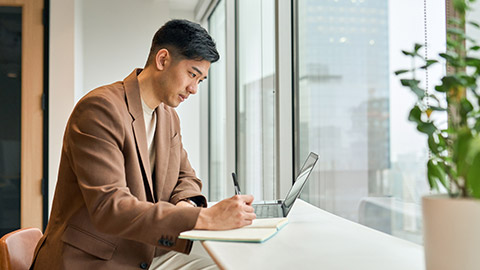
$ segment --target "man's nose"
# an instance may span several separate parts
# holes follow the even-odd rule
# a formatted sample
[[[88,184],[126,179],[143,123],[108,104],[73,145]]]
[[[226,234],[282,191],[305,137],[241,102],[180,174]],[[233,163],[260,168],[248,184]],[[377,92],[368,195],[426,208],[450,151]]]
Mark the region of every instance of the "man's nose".
[[[191,94],[196,94],[198,89],[198,84],[194,83],[192,84],[190,84],[187,88],[188,92]]]

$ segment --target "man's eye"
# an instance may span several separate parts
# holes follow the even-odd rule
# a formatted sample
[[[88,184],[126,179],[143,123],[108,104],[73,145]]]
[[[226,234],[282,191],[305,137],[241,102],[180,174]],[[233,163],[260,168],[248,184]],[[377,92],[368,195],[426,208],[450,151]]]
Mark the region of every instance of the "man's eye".
[[[193,77],[191,78],[195,78],[197,75],[194,73],[190,72],[190,75]]]
[[[199,80],[198,84],[201,84],[199,83],[203,82],[203,80]]]

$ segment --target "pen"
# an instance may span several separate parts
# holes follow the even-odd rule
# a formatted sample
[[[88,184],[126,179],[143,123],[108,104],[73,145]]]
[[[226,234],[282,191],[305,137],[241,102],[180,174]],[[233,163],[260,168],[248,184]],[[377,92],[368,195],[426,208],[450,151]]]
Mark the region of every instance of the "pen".
[[[237,179],[235,172],[232,172],[232,176],[234,184],[235,194],[237,195],[241,195],[241,192],[238,184]]]

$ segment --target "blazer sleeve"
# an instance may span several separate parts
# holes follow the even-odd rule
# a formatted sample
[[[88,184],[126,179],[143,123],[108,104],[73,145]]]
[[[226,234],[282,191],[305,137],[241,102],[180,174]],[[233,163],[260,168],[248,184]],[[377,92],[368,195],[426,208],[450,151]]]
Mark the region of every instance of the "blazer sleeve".
[[[198,206],[207,207],[207,203],[206,198],[202,195],[201,190],[202,185],[201,180],[197,178],[194,170],[189,162],[187,153],[183,146],[181,139],[180,121],[178,115],[174,109],[171,109],[172,120],[175,131],[179,134],[180,138],[180,146],[177,151],[180,151],[180,164],[178,180],[177,184],[174,189],[171,196],[170,201],[174,204],[178,203],[181,200],[189,198],[194,200]]]
[[[80,101],[73,112],[66,130],[64,141],[64,149],[81,191],[92,222],[96,229],[101,232],[169,249],[185,252],[189,252],[189,243],[183,240],[177,239],[180,232],[193,229],[200,212],[199,208],[176,207],[168,202],[153,203],[140,200],[131,194],[127,185],[124,163],[124,156],[122,152],[125,134],[125,130],[122,126],[125,120],[115,103],[110,101],[110,97],[94,95],[88,96]]]

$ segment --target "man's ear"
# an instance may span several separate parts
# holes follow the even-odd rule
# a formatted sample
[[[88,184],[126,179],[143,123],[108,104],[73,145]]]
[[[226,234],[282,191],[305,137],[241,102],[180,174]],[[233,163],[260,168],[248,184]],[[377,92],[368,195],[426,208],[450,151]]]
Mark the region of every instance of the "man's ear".
[[[164,70],[167,64],[170,60],[170,55],[168,50],[164,48],[158,51],[155,58],[155,64],[158,70]]]

